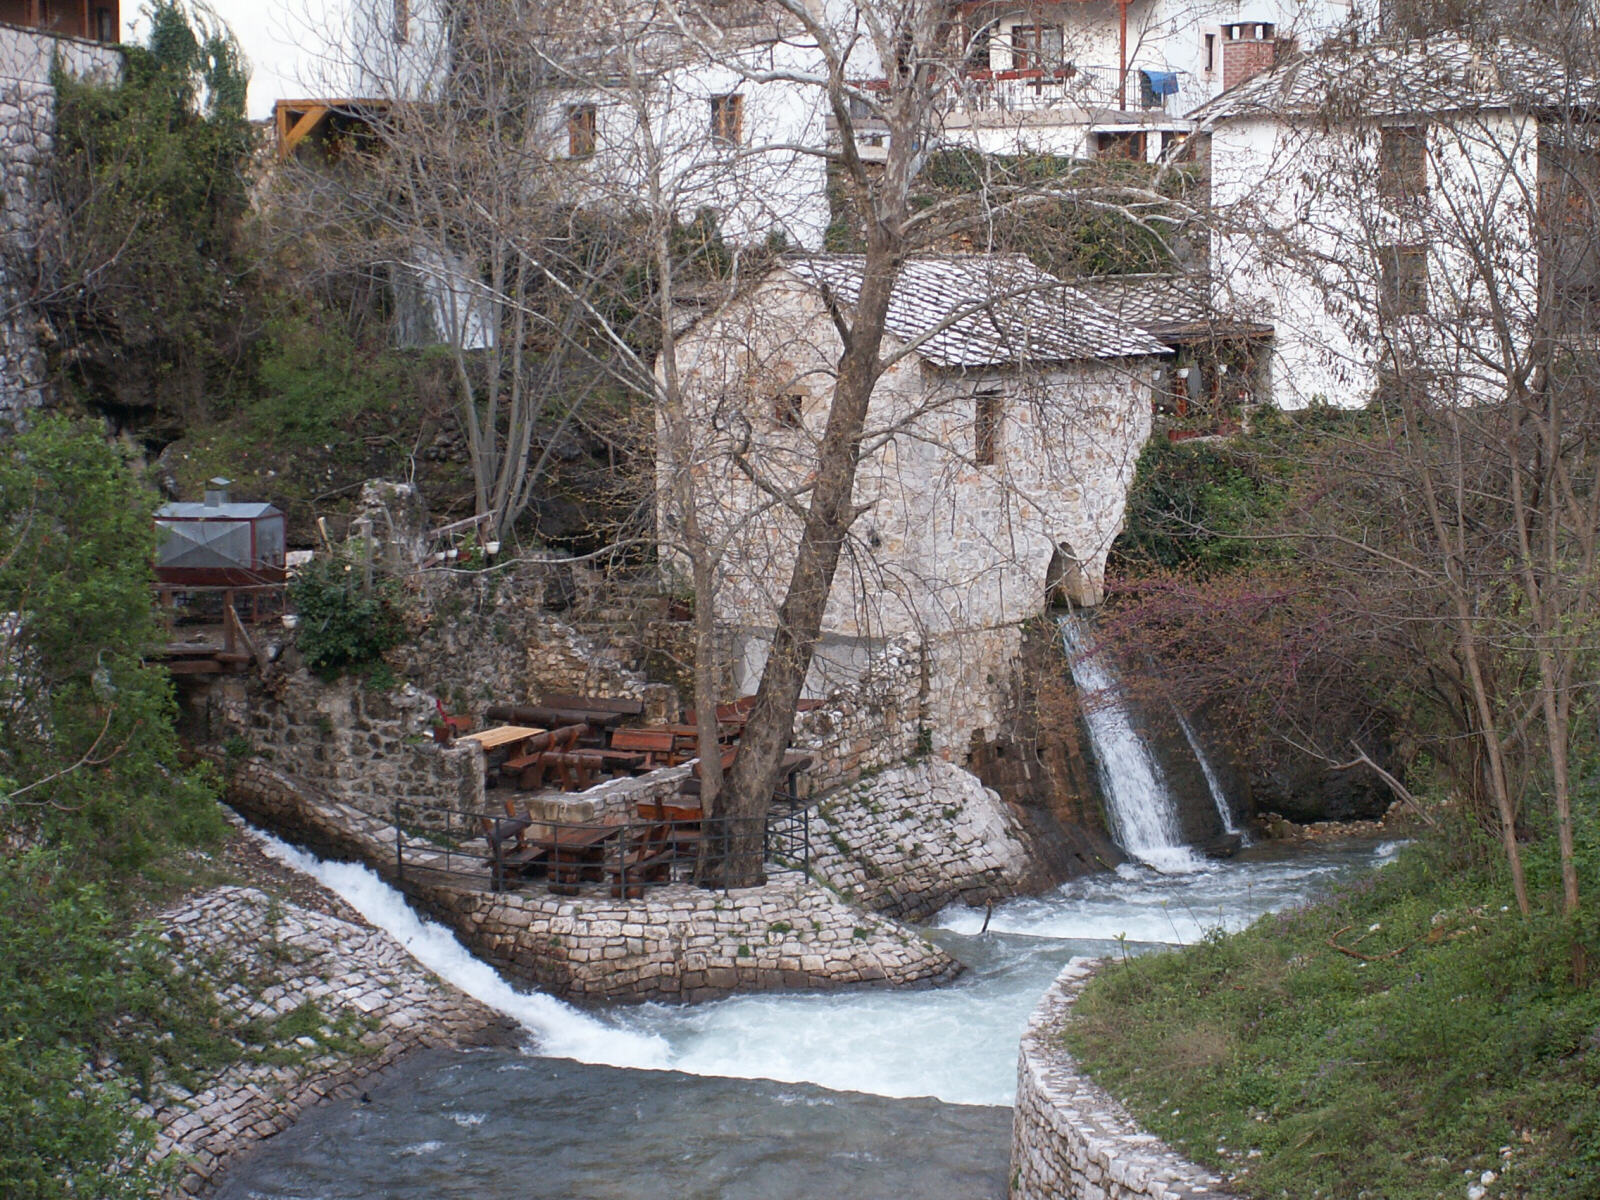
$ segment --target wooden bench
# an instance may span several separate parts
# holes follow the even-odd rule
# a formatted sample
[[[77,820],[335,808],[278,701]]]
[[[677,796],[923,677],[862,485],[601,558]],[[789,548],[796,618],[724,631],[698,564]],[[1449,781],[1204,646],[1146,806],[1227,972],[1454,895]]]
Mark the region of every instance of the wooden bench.
[[[520,705],[516,706],[496,705],[486,710],[490,719],[549,727],[559,727],[577,724],[590,726],[590,739],[598,741],[602,731],[618,728],[625,714],[608,710],[558,707],[546,705]]]
[[[501,777],[510,781],[520,790],[538,790],[543,784],[544,769],[548,764],[545,756],[551,752],[569,751],[575,748],[588,727],[584,725],[568,725],[526,738],[520,745],[520,752],[506,759],[500,766]]]
[[[672,839],[670,825],[660,817],[656,815],[629,826],[626,838],[619,842],[615,854],[608,856],[605,869],[612,897],[633,899],[642,896],[644,884],[670,881],[672,866],[677,856],[677,849]],[[641,816],[651,809],[659,810],[660,806],[641,804],[637,808]]]
[[[615,713],[624,716],[642,716],[644,711],[643,702],[635,699],[594,697],[571,694],[545,694],[539,704],[550,708]]]
[[[643,755],[646,768],[676,765],[694,753],[693,741],[684,737],[682,733],[669,728],[647,726],[643,727],[619,728],[611,736],[610,749],[614,751],[635,752]]]
[[[640,802],[636,808],[639,818],[645,821],[664,823],[667,829],[666,842],[671,846],[674,858],[686,858],[696,853],[704,835],[703,825],[704,813],[700,806],[676,805],[664,802]]]

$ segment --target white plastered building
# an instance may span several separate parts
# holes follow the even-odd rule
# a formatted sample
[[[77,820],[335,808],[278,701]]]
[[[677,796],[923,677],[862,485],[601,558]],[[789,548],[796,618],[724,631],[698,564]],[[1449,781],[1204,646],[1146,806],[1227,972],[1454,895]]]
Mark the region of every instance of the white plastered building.
[[[1212,282],[1233,309],[1271,323],[1276,333],[1269,387],[1279,407],[1364,406],[1402,375],[1431,380],[1462,400],[1505,387],[1505,372],[1548,316],[1552,225],[1542,221],[1541,193],[1554,184],[1594,192],[1598,92],[1592,79],[1576,79],[1555,59],[1520,43],[1442,37],[1328,50],[1296,57],[1224,94],[1196,114],[1209,144],[1212,202],[1220,226],[1212,241]],[[1580,261],[1562,290],[1594,286],[1594,264]]]

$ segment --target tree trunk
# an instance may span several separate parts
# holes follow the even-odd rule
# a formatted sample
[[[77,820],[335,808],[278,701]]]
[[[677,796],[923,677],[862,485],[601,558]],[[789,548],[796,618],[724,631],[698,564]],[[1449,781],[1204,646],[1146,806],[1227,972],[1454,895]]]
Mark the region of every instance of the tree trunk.
[[[723,810],[733,821],[722,879],[725,886],[754,886],[764,881],[762,854],[765,819],[793,731],[794,715],[809,670],[845,538],[854,519],[853,491],[868,406],[879,375],[879,354],[888,306],[900,265],[898,238],[879,228],[869,241],[859,302],[850,320],[827,425],[819,450],[816,478],[793,569],[755,702],[726,784]]]

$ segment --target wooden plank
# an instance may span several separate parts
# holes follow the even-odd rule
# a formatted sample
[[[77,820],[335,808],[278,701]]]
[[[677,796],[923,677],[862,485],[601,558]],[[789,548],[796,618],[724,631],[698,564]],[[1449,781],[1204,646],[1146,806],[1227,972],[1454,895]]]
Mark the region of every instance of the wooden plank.
[[[541,698],[541,705],[551,708],[595,712],[617,713],[629,716],[639,716],[643,714],[643,701],[631,699],[618,699],[570,694],[547,694]]]
[[[459,740],[464,741],[470,740],[478,742],[485,751],[513,743],[544,733],[544,729],[539,727],[512,725],[503,725],[488,729],[462,735]]]
[[[183,660],[165,664],[170,674],[181,675],[220,674],[228,670],[228,665],[213,659],[203,659],[199,660]]]

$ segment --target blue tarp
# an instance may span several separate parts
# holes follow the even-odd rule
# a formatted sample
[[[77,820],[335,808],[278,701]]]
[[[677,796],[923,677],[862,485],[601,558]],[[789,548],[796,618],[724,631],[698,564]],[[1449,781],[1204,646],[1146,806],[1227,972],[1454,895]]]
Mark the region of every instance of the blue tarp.
[[[1142,70],[1146,83],[1151,94],[1158,97],[1163,97],[1178,94],[1179,88],[1177,72],[1168,71]]]

